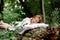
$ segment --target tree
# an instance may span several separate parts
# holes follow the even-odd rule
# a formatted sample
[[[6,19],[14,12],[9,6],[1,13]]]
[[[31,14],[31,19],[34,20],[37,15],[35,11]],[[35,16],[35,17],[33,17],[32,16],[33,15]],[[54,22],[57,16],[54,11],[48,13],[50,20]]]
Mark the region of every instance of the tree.
[[[3,0],[0,0],[0,15],[1,19],[3,19],[3,15],[2,10],[3,12],[3,7],[4,3]]]
[[[46,22],[45,15],[44,3],[44,0],[42,0],[42,10],[43,16],[44,24]]]
[[[31,17],[38,14],[40,15],[41,14],[41,10],[40,7],[41,9],[40,1],[42,0],[25,0],[23,3],[23,0],[20,0],[20,2],[24,8],[24,11],[28,17],[30,16]]]
[[[26,12],[26,15],[30,17],[34,16],[33,15],[30,10],[26,2],[26,0],[25,1],[24,3],[23,0],[19,0],[24,8],[24,12]]]

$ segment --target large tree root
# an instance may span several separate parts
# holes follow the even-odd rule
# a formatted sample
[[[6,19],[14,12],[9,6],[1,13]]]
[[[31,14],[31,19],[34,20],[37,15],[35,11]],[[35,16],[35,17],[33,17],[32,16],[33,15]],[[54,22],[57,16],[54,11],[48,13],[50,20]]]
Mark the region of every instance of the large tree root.
[[[23,40],[25,39],[28,40],[43,40],[41,39],[46,40],[60,40],[60,26],[56,27],[48,27],[44,29],[45,28],[38,28],[30,30],[24,33],[24,35],[22,37]],[[42,29],[43,29],[43,30],[42,31]],[[19,37],[19,36],[18,35],[18,37]]]

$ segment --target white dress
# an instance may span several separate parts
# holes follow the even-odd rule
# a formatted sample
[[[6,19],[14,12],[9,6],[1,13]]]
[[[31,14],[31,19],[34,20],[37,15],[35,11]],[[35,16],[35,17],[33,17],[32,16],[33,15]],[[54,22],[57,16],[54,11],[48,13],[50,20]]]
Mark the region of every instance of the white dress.
[[[19,24],[15,26],[13,25],[9,25],[8,29],[10,30],[14,30],[13,31],[17,29],[22,29],[22,27],[25,28],[23,26],[32,24],[30,22],[30,18],[25,18],[25,20],[24,18],[22,22],[15,22]]]
[[[48,24],[45,24],[45,23],[35,23],[35,24],[31,24],[30,19],[29,18],[25,18],[25,19],[24,18],[22,22],[19,22],[19,24],[15,27],[13,26],[8,27],[9,30],[15,30],[15,29],[18,29],[22,31],[19,32],[19,34],[23,34],[26,30],[33,29],[38,27],[43,27],[45,28],[49,26]],[[23,30],[22,27],[23,27]],[[22,30],[21,29],[22,29]]]

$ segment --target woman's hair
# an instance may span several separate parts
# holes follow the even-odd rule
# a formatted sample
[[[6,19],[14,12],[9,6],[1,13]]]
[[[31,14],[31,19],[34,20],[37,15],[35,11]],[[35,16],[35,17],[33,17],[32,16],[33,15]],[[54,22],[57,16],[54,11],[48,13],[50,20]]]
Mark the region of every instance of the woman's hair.
[[[41,23],[42,21],[42,17],[39,15],[35,15],[34,18],[37,18],[35,17],[39,18],[39,22],[37,23]]]

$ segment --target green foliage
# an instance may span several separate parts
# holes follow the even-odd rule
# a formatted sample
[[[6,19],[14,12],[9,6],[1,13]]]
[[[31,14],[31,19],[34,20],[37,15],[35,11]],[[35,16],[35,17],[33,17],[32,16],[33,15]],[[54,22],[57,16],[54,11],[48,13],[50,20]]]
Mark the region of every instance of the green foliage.
[[[13,21],[20,21],[25,17],[25,13],[22,11],[23,9],[22,5],[20,4],[18,0],[6,0],[4,1],[5,5],[4,5],[3,18],[4,22],[11,23]],[[6,22],[6,20],[7,20],[7,21]]]
[[[41,12],[41,8],[40,10],[41,7],[40,2],[42,1],[38,0],[26,0],[23,2],[22,0],[21,4],[24,8],[23,9],[24,12],[26,12],[26,16],[29,17],[31,17],[37,14],[39,14],[40,16]],[[31,14],[31,15],[30,16],[30,14]]]
[[[57,0],[45,0],[45,7],[46,19],[46,23],[50,23],[49,24],[54,26],[59,25],[58,21],[59,23],[58,19],[59,21],[59,12],[60,14],[59,9],[59,3],[60,5],[59,0],[55,1]]]
[[[59,18],[58,20],[59,16],[56,16],[60,14],[59,13],[58,8],[54,8],[56,9],[52,12],[51,16],[52,18],[51,17],[52,21],[51,26],[52,24],[56,26],[60,23],[58,23]]]
[[[0,40],[17,40],[15,36],[18,32],[18,30],[12,31],[7,30],[3,31],[0,31]]]
[[[16,25],[15,22],[16,21],[20,21],[27,16],[25,12],[23,12],[24,8],[20,2],[19,0],[4,0],[4,5],[3,18],[4,22]],[[46,18],[46,23],[50,24],[51,25],[55,26],[59,25],[59,20],[60,22],[59,18],[60,20],[60,0],[44,0],[45,4],[45,8]],[[40,16],[41,12],[41,2],[40,4],[41,0],[26,0],[26,2],[25,2],[30,11],[33,15],[39,14]],[[4,31],[0,31],[0,40],[16,40],[15,36],[18,32],[18,30],[13,31],[5,30]],[[36,33],[32,33],[34,34],[31,36],[35,37],[36,35]],[[39,32],[40,32],[41,31],[41,33],[43,32],[41,30],[42,30],[44,29],[41,29]],[[31,14],[27,15],[30,16],[30,15]],[[23,39],[25,40],[27,38]],[[1,14],[0,17],[1,19]],[[27,10],[26,9],[26,11],[27,11]],[[38,33],[37,32],[37,34],[38,34]]]
[[[10,12],[9,10],[5,10],[4,9],[3,14],[4,21],[9,23],[9,22],[16,21],[16,19],[18,16],[18,14],[16,13]],[[7,20],[8,21],[6,21],[6,20]]]
[[[25,12],[23,12],[24,8],[22,5],[19,0],[4,0],[4,2],[5,4],[4,5],[3,17],[5,22],[9,23],[13,21],[20,21],[27,16]],[[58,19],[55,17],[55,14],[57,16],[57,15],[60,16],[58,15],[60,12],[59,12],[59,8],[60,7],[59,4],[60,4],[59,2],[59,0],[56,1],[56,0],[44,0],[45,3],[46,23],[54,25],[54,23],[58,23],[59,21],[57,21],[55,19]],[[39,14],[40,15],[41,14],[41,0],[35,0],[33,1],[33,0],[26,0],[24,5],[27,5],[27,7],[30,11],[32,13],[32,15],[36,15],[36,14]],[[57,12],[53,12],[56,11],[55,9],[57,7],[58,9]],[[54,16],[51,16],[51,15],[54,15]],[[30,14],[28,16],[30,16]],[[52,19],[54,19],[54,21]],[[5,21],[6,19],[7,21]],[[27,10],[26,10],[27,11]],[[59,13],[58,13],[59,12]],[[58,18],[59,19],[59,18]],[[53,24],[52,23],[53,23]]]
[[[41,5],[40,4],[40,0],[30,0],[26,2],[29,4],[27,4],[30,9],[30,10],[33,15],[40,14],[41,14],[41,8],[40,10]]]

